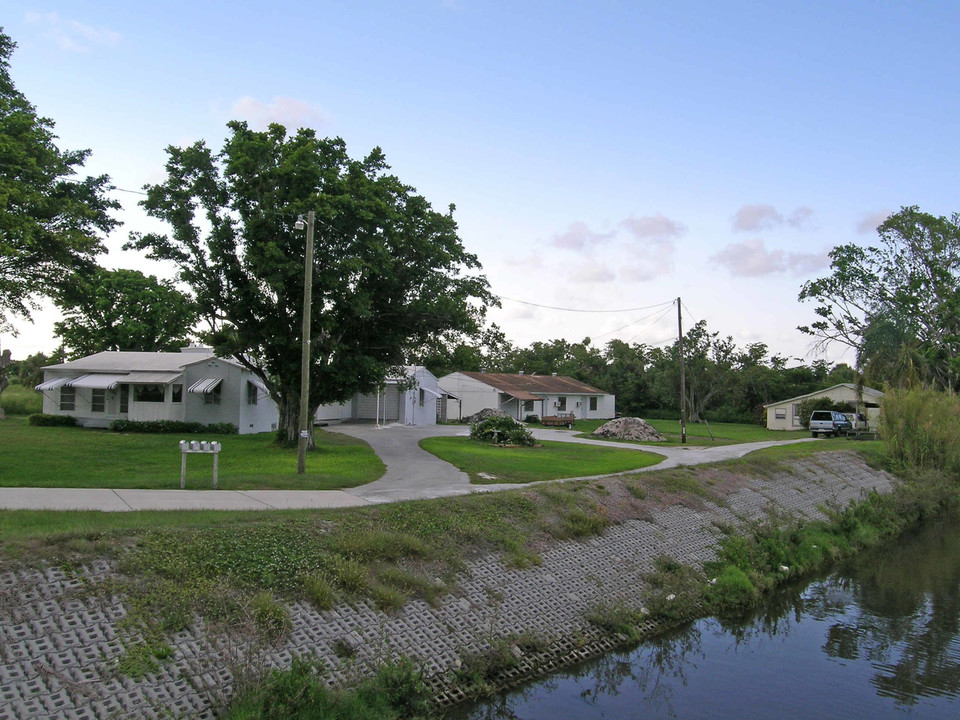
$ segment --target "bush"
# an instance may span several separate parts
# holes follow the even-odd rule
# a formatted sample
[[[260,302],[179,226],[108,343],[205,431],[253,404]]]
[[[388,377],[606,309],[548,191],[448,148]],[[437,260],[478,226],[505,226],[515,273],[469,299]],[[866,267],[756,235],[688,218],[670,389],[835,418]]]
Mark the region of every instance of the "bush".
[[[147,421],[136,421],[117,419],[110,423],[109,430],[116,432],[162,434],[238,434],[238,427],[230,423],[216,423],[207,425],[200,423],[169,420]]]
[[[470,439],[493,444],[532,447],[535,443],[532,434],[522,426],[511,418],[503,416],[490,416],[472,425],[471,424]]]
[[[881,433],[889,456],[904,467],[912,467],[920,471],[943,471],[955,475],[960,473],[960,400],[956,394],[923,388],[910,390],[891,390],[885,396],[881,418]]]
[[[524,417],[524,422],[528,424],[540,424],[540,417],[535,414],[531,414]]]
[[[74,427],[78,425],[75,417],[64,415],[55,415],[38,413],[29,416],[28,421],[29,425],[43,427]]]

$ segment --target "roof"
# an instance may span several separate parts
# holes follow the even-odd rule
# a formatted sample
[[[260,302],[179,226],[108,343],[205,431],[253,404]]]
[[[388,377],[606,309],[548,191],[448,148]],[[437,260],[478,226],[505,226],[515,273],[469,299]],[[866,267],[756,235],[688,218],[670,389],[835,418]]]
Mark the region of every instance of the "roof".
[[[63,363],[44,367],[43,370],[72,371],[83,373],[96,372],[114,373],[139,371],[152,372],[179,372],[185,366],[198,361],[212,359],[214,355],[211,349],[209,354],[194,352],[183,353],[106,351]]]
[[[856,392],[857,386],[851,383],[841,383],[830,387],[795,397],[766,404],[762,407],[768,408],[773,406],[802,400],[813,397],[820,396],[836,388],[845,387]],[[863,395],[870,395],[879,398],[884,398],[884,392],[864,386],[859,389]]]
[[[566,376],[468,372],[462,372],[462,374],[491,386],[503,392],[523,400],[539,400],[543,394],[585,394],[606,395],[604,391],[574,379]]]

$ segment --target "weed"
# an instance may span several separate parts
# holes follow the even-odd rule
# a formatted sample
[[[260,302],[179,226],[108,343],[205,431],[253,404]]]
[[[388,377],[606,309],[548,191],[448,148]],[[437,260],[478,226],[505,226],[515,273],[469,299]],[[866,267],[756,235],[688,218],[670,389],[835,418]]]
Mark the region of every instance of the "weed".
[[[289,615],[284,607],[269,592],[259,592],[252,598],[250,606],[253,619],[257,628],[271,641],[276,641],[285,633],[290,624]]]
[[[318,610],[329,610],[334,606],[336,599],[336,595],[333,589],[325,578],[320,575],[314,574],[306,577],[303,581],[303,593],[305,598]]]

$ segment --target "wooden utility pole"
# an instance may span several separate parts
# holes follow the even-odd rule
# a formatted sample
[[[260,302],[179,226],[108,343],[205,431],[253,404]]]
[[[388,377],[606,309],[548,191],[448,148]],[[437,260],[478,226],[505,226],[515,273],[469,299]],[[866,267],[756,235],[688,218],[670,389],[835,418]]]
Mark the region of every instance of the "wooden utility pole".
[[[686,405],[685,382],[685,370],[683,340],[681,308],[681,298],[677,297],[678,325],[678,346],[679,360],[680,382],[680,414],[681,436],[681,443],[686,444]]]
[[[302,476],[305,472],[306,452],[310,434],[309,399],[311,347],[311,319],[314,230],[315,210],[308,211],[304,277],[303,318],[302,337],[301,370],[301,382],[297,473]]]

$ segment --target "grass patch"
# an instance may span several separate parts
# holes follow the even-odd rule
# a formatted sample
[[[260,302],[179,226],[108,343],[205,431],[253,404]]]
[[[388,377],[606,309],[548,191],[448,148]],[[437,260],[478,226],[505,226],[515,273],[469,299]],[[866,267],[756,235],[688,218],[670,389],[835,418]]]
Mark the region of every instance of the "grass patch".
[[[0,404],[7,415],[24,416],[42,412],[42,397],[40,393],[30,388],[12,382],[0,395]]]
[[[28,426],[25,418],[14,417],[0,420],[0,469],[0,487],[65,487],[179,489],[181,459],[177,435],[125,434],[85,428]],[[307,454],[306,475],[296,475],[297,450],[277,447],[273,433],[215,437],[222,445],[219,462],[219,487],[228,490],[263,489],[296,489],[325,490],[354,487],[376,480],[385,470],[383,463],[365,442],[350,437],[317,429],[318,451]],[[187,489],[207,489],[211,488],[212,462],[209,456],[190,456],[187,460]]]
[[[780,441],[810,437],[806,431],[772,431],[758,425],[731,423],[686,423],[687,446],[713,446],[768,441]],[[666,442],[651,443],[633,443],[633,441],[615,441],[657,446],[668,446],[681,445],[681,429],[679,421],[654,419],[646,421],[668,439]],[[572,432],[577,433],[577,437],[590,438],[590,433],[608,421],[602,420],[578,420]]]
[[[525,483],[537,481],[618,473],[650,466],[662,462],[662,456],[647,452],[559,442],[544,442],[542,446],[530,448],[500,447],[479,443],[460,437],[432,437],[419,442],[422,448],[469,474],[473,483]]]

